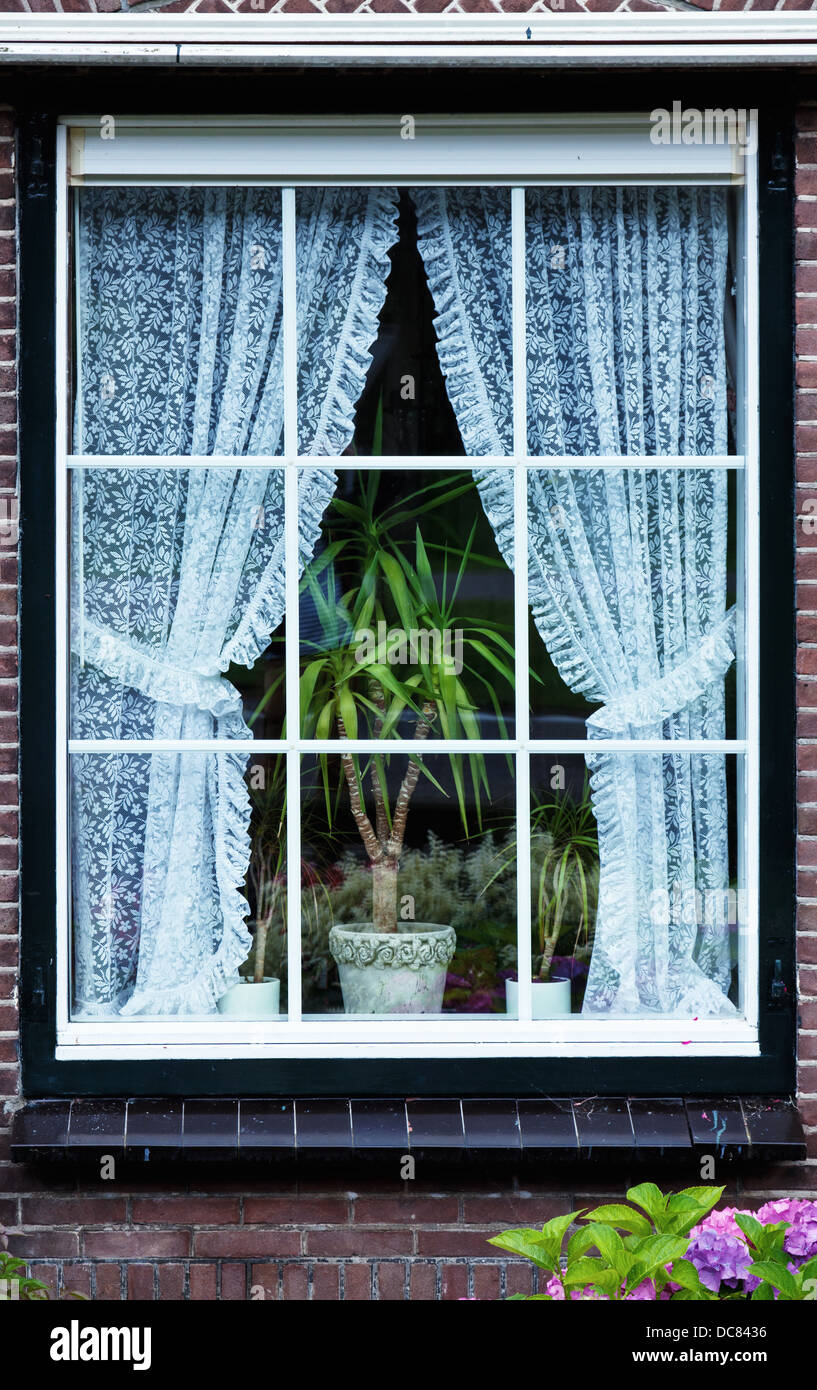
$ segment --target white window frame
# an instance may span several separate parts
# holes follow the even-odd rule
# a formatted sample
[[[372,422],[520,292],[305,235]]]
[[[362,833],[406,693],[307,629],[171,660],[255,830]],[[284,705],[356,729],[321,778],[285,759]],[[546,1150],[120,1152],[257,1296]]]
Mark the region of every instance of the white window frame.
[[[55,740],[57,843],[57,1059],[530,1057],[679,1056],[758,1056],[758,1038],[758,669],[758,363],[757,131],[752,123],[747,154],[726,147],[655,145],[649,140],[650,117],[643,113],[616,117],[426,117],[429,139],[400,140],[399,118],[343,118],[329,127],[322,118],[117,119],[115,140],[102,139],[100,117],[63,117],[58,126],[57,159],[56,621],[57,709]],[[737,739],[719,741],[677,740],[672,751],[737,754],[738,883],[745,888],[745,915],[739,923],[739,970],[743,1016],[737,1019],[588,1019],[533,1021],[530,970],[519,969],[519,1017],[451,1015],[369,1022],[357,1016],[329,1015],[318,1023],[301,1018],[300,896],[288,894],[288,1017],[277,1023],[237,1022],[219,1018],[74,1021],[70,1019],[71,883],[69,823],[69,759],[76,753],[131,751],[242,752],[259,755],[286,752],[289,786],[299,785],[302,752],[408,751],[407,740],[227,740],[172,742],[70,739],[68,723],[68,489],[73,470],[106,467],[283,467],[285,471],[285,538],[287,558],[297,553],[297,468],[307,465],[348,468],[348,459],[297,455],[295,292],[295,189],[301,184],[328,182],[388,185],[485,183],[510,187],[512,213],[513,455],[479,462],[514,467],[516,508],[515,636],[518,670],[528,668],[527,470],[536,467],[704,467],[736,471],[739,605]],[[278,186],[282,191],[284,378],[284,454],[276,457],[108,457],[71,454],[69,440],[69,186],[218,182]],[[738,454],[694,460],[686,457],[536,457],[528,455],[525,365],[525,184],[671,184],[742,185],[738,234]],[[435,741],[430,751],[512,752],[515,758],[518,850],[518,958],[521,965],[531,957],[529,777],[530,755],[599,752],[598,741],[530,739],[527,680],[516,680],[515,736],[512,740]],[[286,708],[298,710],[298,576],[296,566],[287,563]],[[291,816],[287,829],[288,882],[300,881],[299,817]],[[664,751],[668,743],[617,739],[604,741],[604,751]],[[355,468],[406,469],[406,457],[355,457]],[[464,469],[473,461],[460,456],[418,458],[423,469]]]

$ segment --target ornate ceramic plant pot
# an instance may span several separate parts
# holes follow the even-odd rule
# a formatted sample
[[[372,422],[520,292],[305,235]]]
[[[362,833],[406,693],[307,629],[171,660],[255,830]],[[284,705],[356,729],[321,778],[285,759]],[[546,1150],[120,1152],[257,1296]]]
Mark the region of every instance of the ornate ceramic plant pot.
[[[346,1014],[412,1014],[441,1012],[447,968],[456,948],[456,935],[452,928],[430,923],[400,923],[397,934],[373,932],[371,923],[354,924],[332,927],[329,938],[330,950],[338,966]]]
[[[217,1008],[220,1014],[237,1020],[250,1021],[262,1021],[278,1017],[280,1012],[280,980],[273,977],[265,977],[262,983],[242,979],[218,1000]]]
[[[571,1014],[571,984],[569,979],[545,982],[533,981],[532,986],[532,1016],[534,1020],[560,1018]],[[506,980],[506,1002],[508,1015],[518,1016],[518,982],[514,980]]]

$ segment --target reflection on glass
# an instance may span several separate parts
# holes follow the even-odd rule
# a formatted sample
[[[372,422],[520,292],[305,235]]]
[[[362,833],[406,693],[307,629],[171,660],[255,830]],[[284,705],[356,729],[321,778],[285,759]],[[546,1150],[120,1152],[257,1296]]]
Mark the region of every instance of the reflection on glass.
[[[326,755],[302,761],[302,842],[303,1004],[305,1015],[391,1016],[505,1012],[505,980],[516,965],[516,885],[513,770],[510,762],[499,755],[407,754]]]
[[[74,1018],[124,1017],[134,1019],[194,1017],[273,1022],[286,1011],[286,859],[284,759],[259,756],[248,765],[245,754],[175,753],[82,754],[71,757],[72,978]]]
[[[301,581],[300,632],[302,733],[308,738],[501,738],[512,736],[514,724],[513,575],[499,553],[471,473],[364,471],[340,470],[336,492],[324,513],[320,541]]]

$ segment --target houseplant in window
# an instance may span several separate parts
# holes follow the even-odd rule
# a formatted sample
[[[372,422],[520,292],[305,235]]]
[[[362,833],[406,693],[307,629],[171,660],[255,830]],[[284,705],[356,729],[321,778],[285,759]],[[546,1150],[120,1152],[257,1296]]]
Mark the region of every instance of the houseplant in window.
[[[304,737],[376,740],[402,738],[412,741],[405,754],[338,751],[345,799],[368,860],[371,877],[372,920],[334,925],[328,943],[339,970],[346,1013],[376,1014],[439,1012],[456,937],[452,925],[401,920],[398,875],[412,801],[420,778],[426,778],[442,797],[446,792],[424,763],[421,749],[435,729],[448,739],[479,738],[479,698],[488,698],[504,731],[502,715],[494,686],[502,682],[513,690],[512,651],[497,622],[475,620],[460,603],[460,591],[473,553],[476,520],[463,546],[448,537],[440,541],[432,523],[425,539],[418,520],[475,490],[468,476],[440,477],[392,507],[378,507],[379,474],[375,470],[360,478],[353,501],[335,498],[330,543],[308,568],[301,584],[318,620],[318,636],[307,644],[301,680],[301,712]],[[480,800],[490,793],[483,754],[446,754],[463,830],[469,832],[466,773],[480,814]],[[327,754],[319,755],[329,824],[337,817],[338,797],[333,795]]]
[[[534,1019],[547,1019],[571,1014],[571,970],[564,976],[565,966],[574,967],[578,957],[590,955],[590,926],[598,880],[598,836],[587,780],[581,796],[575,801],[566,790],[551,800],[539,801],[533,807],[531,819],[531,839],[536,972],[532,985],[532,1015]],[[518,982],[509,978],[506,983],[508,1013],[518,1014]],[[566,951],[556,955],[560,943],[564,943]],[[512,843],[509,852],[516,853]]]
[[[251,969],[218,1000],[218,1010],[223,1015],[247,1021],[258,1021],[278,1017],[280,1012],[280,977],[265,973],[268,941],[272,928],[278,928],[278,937],[282,942],[286,898],[285,861],[285,760],[281,757],[274,759],[269,772],[262,763],[250,771],[250,794],[252,801],[251,837],[252,843],[248,880],[255,906],[252,952],[249,961]]]

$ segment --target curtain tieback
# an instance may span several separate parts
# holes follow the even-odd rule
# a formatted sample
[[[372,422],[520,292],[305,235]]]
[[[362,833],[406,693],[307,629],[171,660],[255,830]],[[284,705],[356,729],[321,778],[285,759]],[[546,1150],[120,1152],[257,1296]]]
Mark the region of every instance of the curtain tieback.
[[[629,728],[659,723],[684,709],[700,696],[716,680],[722,678],[735,658],[735,607],[727,612],[720,623],[705,636],[698,648],[661,676],[639,688],[611,698],[587,720],[589,736],[601,738],[626,734]]]
[[[210,712],[216,719],[241,713],[241,696],[231,684],[217,673],[204,673],[173,663],[161,652],[140,649],[119,635],[85,617],[82,632],[84,661],[100,670],[106,675],[140,692],[156,702],[180,707],[191,706]],[[79,655],[79,639],[75,632],[72,642],[74,653]]]

